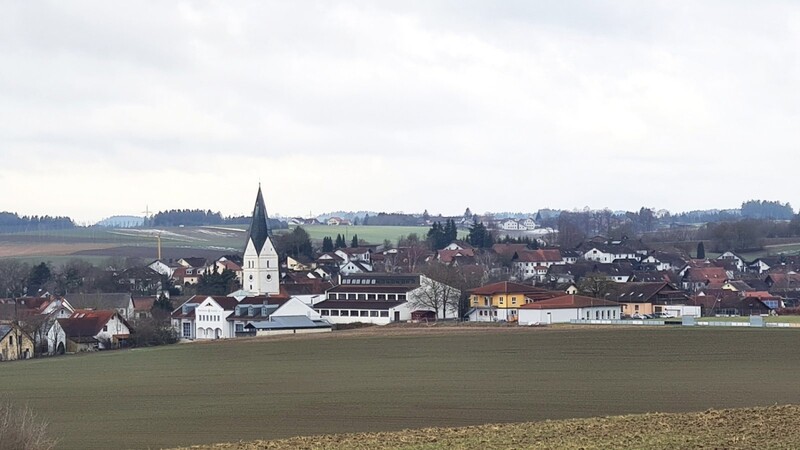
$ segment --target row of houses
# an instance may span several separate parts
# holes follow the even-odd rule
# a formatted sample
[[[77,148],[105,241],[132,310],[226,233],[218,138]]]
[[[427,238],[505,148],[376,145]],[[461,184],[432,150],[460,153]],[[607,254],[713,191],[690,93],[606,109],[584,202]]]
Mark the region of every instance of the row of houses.
[[[66,297],[58,297],[47,294],[41,297],[29,297],[0,299],[0,332],[3,336],[0,346],[0,361],[29,358],[42,355],[50,355],[124,347],[129,345],[132,331],[131,321],[135,316],[144,317],[150,314],[154,298],[135,298],[128,294],[79,294]]]

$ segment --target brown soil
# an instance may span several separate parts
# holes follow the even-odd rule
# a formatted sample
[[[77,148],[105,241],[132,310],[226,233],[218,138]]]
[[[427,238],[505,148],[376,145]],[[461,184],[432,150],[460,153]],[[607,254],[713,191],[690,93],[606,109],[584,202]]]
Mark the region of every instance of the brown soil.
[[[800,448],[800,435],[796,428],[796,421],[800,414],[800,405],[714,410],[697,413],[664,414],[660,413],[530,423],[489,425],[453,428],[432,428],[394,432],[341,434],[291,438],[281,440],[244,442],[188,447],[194,449],[235,450],[286,449],[436,449],[442,448],[479,449],[529,448],[544,449],[616,449],[625,448],[648,449],[698,448],[731,449],[770,448],[791,449]]]

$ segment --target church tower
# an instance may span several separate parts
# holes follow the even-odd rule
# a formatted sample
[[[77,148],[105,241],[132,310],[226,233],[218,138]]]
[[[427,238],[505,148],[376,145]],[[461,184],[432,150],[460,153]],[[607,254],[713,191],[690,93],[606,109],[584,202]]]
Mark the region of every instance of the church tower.
[[[271,240],[271,233],[268,222],[268,218],[260,184],[247,237],[246,246],[243,259],[243,289],[252,295],[279,294],[280,290],[279,283],[279,264],[278,255]]]

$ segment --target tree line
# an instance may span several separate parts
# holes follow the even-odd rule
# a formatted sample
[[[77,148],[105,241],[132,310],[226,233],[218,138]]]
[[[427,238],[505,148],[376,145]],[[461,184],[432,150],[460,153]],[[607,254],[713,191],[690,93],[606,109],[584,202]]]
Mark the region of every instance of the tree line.
[[[16,213],[10,212],[0,212],[0,233],[20,232],[27,231],[50,230],[56,230],[74,228],[75,224],[71,218],[67,217],[45,215],[41,216],[36,215],[30,216],[20,216]]]

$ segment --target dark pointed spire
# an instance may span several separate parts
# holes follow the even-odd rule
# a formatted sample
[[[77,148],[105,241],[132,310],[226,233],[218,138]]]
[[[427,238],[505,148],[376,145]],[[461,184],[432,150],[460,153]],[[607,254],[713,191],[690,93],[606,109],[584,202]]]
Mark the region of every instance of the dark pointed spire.
[[[247,242],[252,239],[257,253],[259,255],[267,239],[271,234],[268,223],[268,217],[265,204],[262,193],[261,187],[259,182],[259,187],[250,225],[248,232],[248,237]]]

